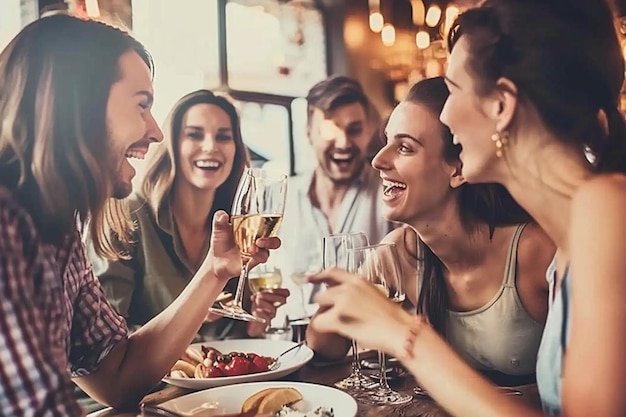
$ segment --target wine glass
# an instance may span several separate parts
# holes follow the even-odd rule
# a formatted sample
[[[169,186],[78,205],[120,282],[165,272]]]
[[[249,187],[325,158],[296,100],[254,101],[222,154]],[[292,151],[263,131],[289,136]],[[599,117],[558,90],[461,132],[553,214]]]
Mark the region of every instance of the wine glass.
[[[240,180],[234,200],[231,217],[235,242],[239,248],[242,258],[242,267],[233,304],[219,308],[213,307],[208,310],[212,313],[239,320],[265,323],[264,319],[256,317],[245,311],[242,304],[244,286],[248,278],[251,255],[250,251],[257,239],[275,236],[282,221],[285,204],[287,185],[287,176],[283,174],[278,175],[260,168],[247,168]]]
[[[381,244],[352,249],[348,251],[348,271],[357,274],[380,290],[384,295],[394,302],[400,304],[404,302],[406,295],[404,288],[404,283],[401,275],[399,259],[395,244]],[[378,352],[380,368],[379,383],[373,390],[367,392],[367,396],[362,398],[370,401],[376,405],[404,404],[412,400],[412,396],[399,393],[391,389],[388,384],[386,372],[386,354],[379,350]]]
[[[248,285],[251,292],[254,295],[261,291],[281,288],[282,282],[282,274],[280,269],[274,266],[267,264],[261,264],[249,271],[248,278]]]
[[[290,277],[292,281],[299,289],[301,299],[300,308],[301,312],[295,318],[304,321],[308,321],[309,317],[307,310],[307,303],[305,297],[305,288],[308,284],[308,277],[309,277],[320,272],[322,268],[322,261],[321,250],[318,244],[314,246],[303,250],[305,252],[295,260],[291,266],[291,270]]]
[[[323,269],[335,267],[343,269],[347,269],[348,265],[348,251],[354,248],[366,246],[369,244],[367,236],[361,232],[341,234],[334,234],[323,237],[322,251],[323,255]],[[349,391],[357,391],[373,387],[372,381],[363,374],[361,368],[358,355],[358,347],[356,341],[352,339],[352,357],[351,374],[347,377],[335,383],[336,387]]]

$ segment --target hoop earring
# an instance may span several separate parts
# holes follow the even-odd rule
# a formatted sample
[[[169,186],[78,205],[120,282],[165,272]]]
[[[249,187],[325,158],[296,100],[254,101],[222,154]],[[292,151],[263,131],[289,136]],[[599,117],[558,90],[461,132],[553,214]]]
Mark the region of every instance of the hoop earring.
[[[499,132],[496,131],[491,137],[491,140],[495,143],[496,151],[496,157],[501,158],[504,154],[504,149],[508,142],[509,135],[507,131]]]

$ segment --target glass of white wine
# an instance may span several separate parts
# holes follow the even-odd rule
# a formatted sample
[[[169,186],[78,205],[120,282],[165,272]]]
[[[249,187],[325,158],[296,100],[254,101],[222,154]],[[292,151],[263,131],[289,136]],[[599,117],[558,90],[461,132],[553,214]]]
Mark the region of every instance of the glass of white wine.
[[[261,264],[249,271],[248,280],[248,285],[252,294],[256,295],[259,291],[270,290],[281,288],[282,282],[282,274],[280,268],[266,264]]]
[[[244,321],[252,321],[264,323],[264,319],[256,317],[244,310],[242,303],[245,283],[247,282],[252,248],[257,239],[276,236],[283,217],[287,188],[287,176],[283,174],[277,174],[257,168],[248,168],[243,175],[239,183],[233,204],[231,219],[235,241],[241,253],[242,259],[242,267],[233,304],[221,308],[213,307],[208,310],[212,313]]]
[[[395,244],[381,244],[352,249],[348,251],[348,271],[357,274],[374,286],[393,302],[402,304],[406,297],[403,279],[401,275],[399,259]],[[391,389],[388,384],[386,372],[386,356],[383,351],[378,352],[380,366],[379,381],[378,385],[364,396],[360,396],[361,399],[376,405],[404,404],[412,400],[412,396],[400,393]]]

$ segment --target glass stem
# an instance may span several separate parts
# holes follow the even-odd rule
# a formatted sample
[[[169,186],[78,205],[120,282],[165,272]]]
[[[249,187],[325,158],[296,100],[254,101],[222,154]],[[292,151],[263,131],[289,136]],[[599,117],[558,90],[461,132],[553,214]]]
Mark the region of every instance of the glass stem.
[[[299,285],[301,295],[302,313],[302,318],[305,319],[307,318],[307,314],[305,298],[304,285],[300,284],[302,285]]]
[[[249,268],[248,266],[249,262],[249,258],[242,258],[242,266],[237,286],[234,302],[234,308],[244,309],[242,304],[243,300],[244,286],[247,280],[248,276]]]
[[[357,342],[353,338],[352,343],[352,374],[355,375],[360,375],[361,373],[361,369],[359,361],[358,350]]]
[[[390,390],[386,376],[386,354],[383,352],[379,350],[378,353],[379,362],[380,368],[379,381],[379,385],[382,389],[386,390]]]

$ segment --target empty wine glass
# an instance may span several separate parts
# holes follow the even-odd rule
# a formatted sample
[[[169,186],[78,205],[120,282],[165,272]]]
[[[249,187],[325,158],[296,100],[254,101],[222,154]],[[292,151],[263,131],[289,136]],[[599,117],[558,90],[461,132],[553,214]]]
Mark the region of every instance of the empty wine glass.
[[[394,302],[400,304],[404,302],[406,295],[404,288],[404,284],[400,270],[399,258],[395,244],[380,244],[348,250],[348,271],[357,274],[380,290],[384,295]],[[365,396],[361,396],[362,399],[377,405],[403,404],[412,400],[412,396],[399,393],[391,389],[388,384],[386,372],[386,353],[378,351],[380,365],[379,384]]]
[[[324,269],[335,267],[343,269],[347,269],[348,265],[348,251],[353,248],[367,246],[369,243],[366,235],[361,232],[328,235],[323,238],[322,252],[323,254],[323,265]],[[370,388],[374,385],[370,379],[362,373],[358,353],[358,347],[356,341],[352,339],[352,359],[351,374],[334,385],[347,391],[358,391],[364,389]]]
[[[215,307],[209,308],[210,312],[223,316],[245,321],[252,321],[264,323],[264,319],[256,317],[245,311],[242,304],[244,286],[248,278],[251,250],[257,239],[275,236],[282,221],[287,188],[287,176],[282,174],[278,175],[258,168],[247,168],[241,179],[234,199],[231,217],[235,242],[241,252],[242,260],[242,267],[233,304],[219,308]]]

